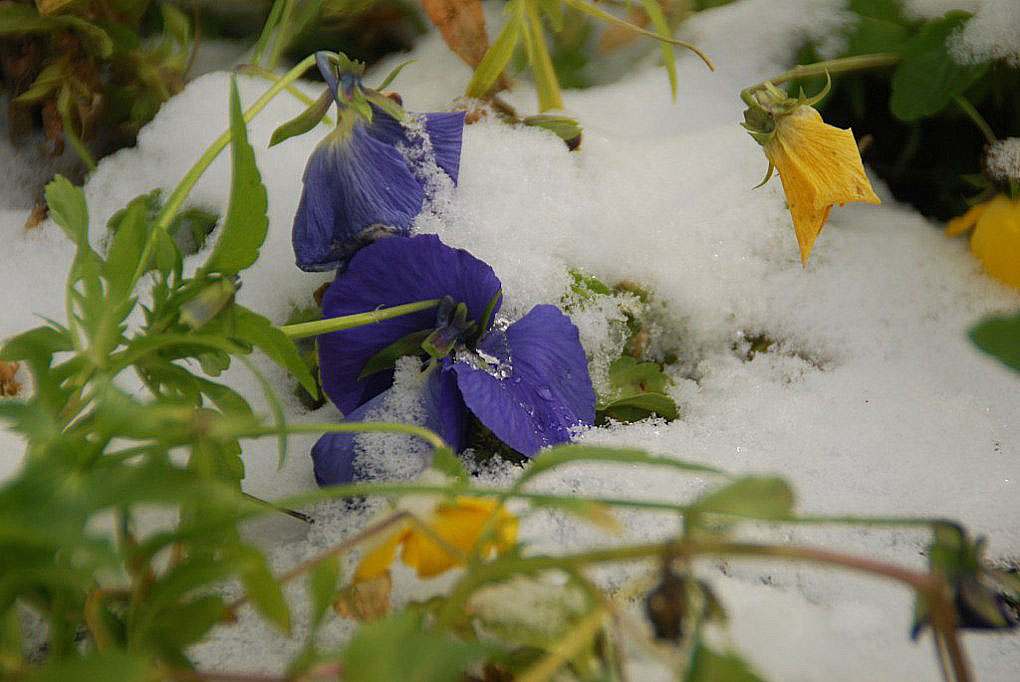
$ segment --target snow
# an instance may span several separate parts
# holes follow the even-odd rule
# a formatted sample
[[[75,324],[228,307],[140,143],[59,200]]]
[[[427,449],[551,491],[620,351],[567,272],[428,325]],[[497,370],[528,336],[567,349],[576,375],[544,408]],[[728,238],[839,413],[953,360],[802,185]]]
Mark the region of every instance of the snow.
[[[985,160],[985,168],[989,175],[1003,182],[1010,180],[1020,181],[1020,137],[1010,137],[991,144],[986,151]]]
[[[1017,376],[971,346],[965,331],[983,316],[1020,308],[1020,295],[985,276],[963,240],[951,240],[872,179],[884,205],[836,207],[803,270],[778,178],[753,191],[768,165],[760,149],[740,127],[739,89],[784,71],[804,38],[822,39],[846,21],[841,2],[746,0],[692,17],[679,32],[711,55],[719,70],[710,74],[696,57],[678,50],[679,95],[674,105],[654,51],[622,81],[564,95],[565,108],[585,125],[582,148],[571,154],[552,133],[485,120],[465,128],[459,187],[441,189],[415,226],[488,261],[502,280],[506,314],[516,318],[538,303],[561,302],[574,267],[609,283],[635,280],[654,295],[659,348],[673,350],[681,360],[671,369],[681,417],[591,430],[580,437],[586,443],[636,447],[737,472],[777,473],[793,483],[801,513],[955,518],[989,539],[989,558],[1004,561],[1020,558],[1020,406]],[[728,639],[766,678],[780,680],[937,680],[930,639],[910,642],[911,595],[897,585],[809,566],[732,560],[703,562],[700,568],[731,614]],[[85,185],[96,243],[108,218],[130,200],[159,186],[168,192],[227,124],[228,73],[210,73],[190,83],[141,133],[137,146],[104,159]],[[293,265],[290,237],[305,161],[326,127],[267,150],[271,130],[303,108],[286,94],[277,98],[248,128],[269,197],[270,232],[258,263],[244,274],[238,301],[282,324],[294,307],[304,307],[327,276],[302,273]],[[0,222],[7,234],[1,338],[63,314],[63,281],[73,251],[52,222],[27,231],[23,180],[6,184]],[[557,493],[685,501],[706,488],[708,478],[606,464],[573,466],[541,478],[540,487]],[[313,527],[276,517],[253,525],[248,532],[268,548],[279,571],[334,545],[363,526],[377,508],[339,503],[315,506]],[[748,537],[822,546],[922,568],[927,535],[909,530],[798,526],[747,528]],[[278,673],[301,644],[302,626],[287,640],[247,613],[194,651],[202,668]],[[672,515],[620,512],[621,537],[553,513],[531,514],[520,525],[530,551],[569,551],[614,541],[640,542],[665,538],[677,528]],[[414,111],[446,110],[463,91],[471,72],[432,35],[424,39],[394,87]],[[291,456],[279,471],[273,439],[245,444],[246,491],[275,499],[313,489],[309,435],[291,438]],[[979,680],[1007,682],[1020,670],[1020,641],[1015,635],[981,634],[964,637]],[[629,619],[640,620],[639,598],[654,582],[654,565],[627,565],[591,571],[593,576],[625,602]],[[1015,0],[967,4],[978,12],[961,37],[978,54],[1015,55],[1018,31],[1006,40],[977,21],[1015,7]],[[620,348],[607,310],[580,310],[574,318],[595,367]],[[224,213],[228,194],[228,159],[222,154],[194,189],[189,204]],[[440,590],[452,576],[422,583],[401,567],[393,573],[396,605]],[[331,421],[339,415],[331,405],[310,414],[285,387],[279,391],[291,421]],[[14,435],[1,433],[0,478],[16,470],[22,449]],[[264,411],[257,382],[236,366],[223,377]],[[636,647],[632,679],[665,679],[662,667]],[[535,93],[524,82],[507,98],[520,112],[534,111]],[[510,465],[485,467],[482,482],[507,483],[519,471]],[[243,101],[250,103],[268,86],[260,79],[238,76]],[[747,339],[763,333],[775,344],[747,360]],[[336,618],[326,636],[339,642],[352,631],[351,623]],[[374,68],[365,82],[376,83],[406,54]],[[262,362],[274,386],[293,385],[282,371]],[[951,3],[911,2],[919,16]],[[393,403],[416,408],[397,390]]]

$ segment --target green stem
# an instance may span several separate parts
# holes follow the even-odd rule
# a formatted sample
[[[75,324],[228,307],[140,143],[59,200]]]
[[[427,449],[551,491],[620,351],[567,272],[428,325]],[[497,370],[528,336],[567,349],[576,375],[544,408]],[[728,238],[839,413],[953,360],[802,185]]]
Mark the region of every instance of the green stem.
[[[259,66],[254,64],[247,64],[237,68],[238,72],[257,76],[271,83],[275,83],[279,78],[275,73]],[[286,92],[307,106],[312,105],[316,100],[292,85],[286,86]],[[331,116],[326,115],[321,119],[321,123],[331,127],[336,124]]]
[[[367,312],[329,318],[308,322],[282,326],[278,328],[290,339],[299,339],[348,329],[380,322],[384,320],[432,308],[438,305],[440,299],[431,299],[418,302],[389,307]]]
[[[343,423],[314,423],[288,424],[283,427],[283,432],[287,434],[321,433],[328,432],[354,433],[363,432],[379,432],[398,433],[414,436],[426,441],[435,448],[443,448],[448,446],[439,435],[428,429],[416,425],[386,422],[345,422]],[[274,435],[278,435],[281,429],[277,427],[261,427],[256,429],[245,429],[236,432],[232,431],[229,435],[236,438],[250,438]],[[359,486],[344,486],[344,489],[355,488]],[[335,495],[328,495],[324,497],[335,497]]]
[[[990,144],[994,143],[998,140],[994,132],[985,120],[967,99],[960,95],[955,95],[953,98],[958,107],[967,115],[981,132],[985,139]]]
[[[439,628],[450,625],[476,587],[489,581],[516,573],[531,574],[542,571],[586,566],[591,564],[637,560],[661,556],[667,548],[675,558],[693,558],[699,556],[737,556],[801,561],[850,569],[898,581],[917,591],[929,595],[938,594],[939,582],[931,574],[912,571],[896,565],[832,551],[807,547],[765,545],[760,543],[686,540],[663,545],[656,543],[633,545],[597,550],[566,556],[503,557],[481,565],[461,579],[450,594],[438,620]]]
[[[293,14],[294,4],[294,0],[284,0],[284,4],[281,17],[277,27],[276,34],[271,53],[268,60],[267,67],[270,71],[275,69],[279,61],[282,52],[286,44],[286,30]]]
[[[903,60],[902,53],[878,53],[838,58],[805,65],[796,65],[777,78],[769,80],[774,86],[790,81],[813,76],[819,76],[879,68],[896,64]],[[763,83],[755,87],[760,87]]]
[[[136,283],[147,267],[157,241],[157,233],[168,228],[180,207],[201,176],[230,141],[231,135],[229,128],[215,140],[195,163],[171,194],[156,220],[154,229],[150,232],[131,282],[131,288]],[[289,71],[255,101],[244,113],[244,122],[249,122],[268,105],[272,99],[314,64],[316,56],[310,55]]]

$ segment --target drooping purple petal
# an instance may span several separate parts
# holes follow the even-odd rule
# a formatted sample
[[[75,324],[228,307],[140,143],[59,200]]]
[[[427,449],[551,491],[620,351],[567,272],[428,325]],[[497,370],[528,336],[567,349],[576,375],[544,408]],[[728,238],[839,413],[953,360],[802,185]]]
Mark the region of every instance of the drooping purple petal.
[[[304,174],[304,186],[294,224],[292,238],[298,267],[308,272],[335,269],[367,241],[381,232],[407,233],[424,200],[424,192],[420,183],[409,170],[404,159],[397,150],[380,142],[365,131],[363,124],[356,121],[347,136],[335,133],[326,138],[311,155]]]
[[[458,178],[465,112],[440,112],[436,113],[412,114],[412,125],[420,125],[431,145],[435,163],[456,183]],[[367,126],[368,132],[381,142],[391,146],[401,145],[411,150],[410,157],[422,153],[421,132],[410,129],[373,105],[373,121]]]
[[[426,426],[440,435],[447,444],[456,452],[460,452],[465,445],[468,422],[468,410],[458,387],[452,361],[448,358],[442,358],[428,381],[424,398],[425,409],[428,416]]]
[[[595,398],[577,329],[559,309],[551,305],[539,305],[504,331],[495,328],[478,345],[480,362],[474,363],[459,359],[453,365],[465,403],[481,422],[505,443],[527,456],[532,457],[543,447],[570,442],[570,428],[579,425],[592,425],[595,414]]]
[[[324,295],[323,314],[328,317],[367,312],[379,308],[451,296],[456,303],[465,302],[470,320],[481,321],[489,302],[501,290],[500,282],[490,267],[467,252],[447,246],[434,235],[419,235],[412,237],[386,237],[359,250],[350,261],[347,270],[338,276]],[[413,332],[434,328],[436,320],[435,308],[318,337],[321,381],[326,394],[342,412],[348,413],[392,384],[393,371],[381,371],[358,380],[365,363],[387,346]]]
[[[423,426],[437,433],[456,451],[463,450],[468,413],[457,387],[455,375],[448,360],[443,364],[435,367],[424,384],[422,402],[425,412],[425,421]],[[316,482],[321,486],[332,485],[366,479],[368,475],[358,465],[356,448],[358,433],[331,432],[323,435],[313,447],[311,453]],[[347,422],[363,421],[365,417],[384,405],[389,395],[388,389],[355,409],[342,421]],[[428,466],[430,460],[422,460],[421,469]]]
[[[311,450],[314,475],[318,485],[323,486],[352,482],[356,478],[355,455],[355,443],[356,433],[329,432],[322,435]],[[350,422],[362,421],[365,414],[375,409],[385,398],[385,394],[381,394],[351,412],[343,421]]]

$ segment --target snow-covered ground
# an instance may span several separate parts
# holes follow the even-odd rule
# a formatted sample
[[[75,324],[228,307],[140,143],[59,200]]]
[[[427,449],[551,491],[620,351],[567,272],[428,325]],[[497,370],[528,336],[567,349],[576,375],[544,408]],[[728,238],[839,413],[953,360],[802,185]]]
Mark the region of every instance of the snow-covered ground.
[[[679,93],[674,105],[654,52],[622,82],[564,94],[566,107],[585,127],[582,150],[571,154],[553,134],[484,120],[465,129],[459,188],[435,201],[416,226],[489,262],[502,280],[506,314],[514,317],[543,302],[559,302],[568,285],[567,268],[579,268],[607,282],[636,281],[654,293],[661,346],[678,352],[672,391],[681,418],[590,430],[579,438],[585,443],[634,446],[739,472],[776,472],[795,485],[800,513],[951,517],[988,538],[991,560],[1020,560],[1020,378],[974,348],[965,335],[969,326],[987,314],[1020,308],[1020,295],[986,276],[962,239],[951,239],[872,179],[883,205],[836,207],[803,270],[779,180],[753,191],[768,165],[758,145],[741,129],[739,90],[784,70],[805,37],[823,38],[847,20],[837,0],[747,0],[693,17],[679,33],[711,55],[719,69],[711,74],[694,55],[678,53]],[[898,586],[841,572],[771,562],[707,562],[702,569],[730,612],[730,643],[772,680],[935,680],[938,676],[929,638],[910,642],[911,595]],[[110,215],[140,193],[173,186],[227,123],[228,74],[214,72],[193,82],[142,131],[137,146],[104,159],[85,186],[96,240]],[[281,324],[295,306],[305,306],[326,276],[303,273],[295,267],[289,238],[305,161],[326,128],[267,150],[272,129],[302,110],[299,102],[282,95],[249,128],[269,197],[270,231],[260,261],[245,273],[238,300]],[[27,204],[13,201],[0,205],[6,249],[0,338],[38,324],[39,316],[61,319],[70,246],[51,222],[26,232]],[[542,479],[548,489],[563,493],[687,501],[707,484],[699,478],[607,465],[584,465]],[[923,568],[927,535],[911,531],[805,527],[756,530],[756,537],[824,546]],[[394,86],[411,111],[449,110],[471,73],[433,34],[423,40]],[[312,528],[277,518],[252,528],[281,570],[339,541],[367,518],[340,505],[323,505]],[[276,672],[299,644],[246,617],[195,652],[204,667]],[[279,471],[272,439],[247,447],[245,490],[273,499],[313,488],[309,436],[291,438],[291,457]],[[1020,675],[1020,636],[1007,633],[964,636],[979,680],[1007,682]],[[534,550],[570,550],[615,539],[559,516],[539,515],[525,521],[521,536]],[[230,174],[224,156],[206,174],[192,195],[191,204],[224,211]],[[600,570],[597,579],[625,599],[650,587],[654,566]],[[674,518],[621,513],[626,541],[660,540],[676,530]],[[590,352],[609,349],[603,320],[582,314],[575,318]],[[12,434],[0,433],[0,478],[15,470],[23,447]],[[329,405],[312,416],[285,390],[290,419],[312,422],[339,416]],[[636,648],[633,680],[659,679],[665,673]],[[394,600],[421,598],[420,583],[397,570]],[[226,379],[260,405],[259,387],[236,366]],[[508,98],[522,113],[534,111],[535,94],[523,83]],[[762,333],[776,343],[746,360],[747,339]],[[268,85],[240,76],[242,96],[249,103]],[[972,10],[1007,13],[1013,1],[964,3]],[[367,76],[370,86],[405,56],[401,54]],[[486,471],[485,480],[509,481],[515,468]],[[1003,54],[1020,54],[1020,47],[997,43],[979,34]],[[341,638],[352,626],[337,621],[331,635]],[[281,387],[289,385],[281,371],[266,367]],[[941,3],[913,1],[919,13]]]

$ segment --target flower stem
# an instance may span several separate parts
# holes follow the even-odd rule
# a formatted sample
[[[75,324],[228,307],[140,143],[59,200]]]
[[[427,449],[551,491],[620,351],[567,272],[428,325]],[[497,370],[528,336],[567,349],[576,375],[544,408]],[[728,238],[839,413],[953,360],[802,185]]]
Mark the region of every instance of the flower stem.
[[[990,144],[995,143],[997,139],[994,132],[985,120],[967,99],[960,95],[956,95],[952,98],[957,105],[971,120],[981,132],[985,139]]]
[[[206,150],[172,192],[163,208],[156,219],[154,228],[149,235],[131,281],[132,287],[147,268],[157,241],[158,232],[164,231],[168,228],[180,207],[201,176],[230,141],[231,134],[228,128]],[[292,82],[300,77],[315,61],[314,55],[309,55],[289,71],[255,101],[244,113],[244,122],[249,122],[268,105],[271,100]]]
[[[379,309],[367,312],[329,318],[308,322],[282,326],[278,328],[290,339],[299,339],[376,323],[388,319],[432,308],[438,305],[440,299],[432,299]]]
[[[812,64],[795,66],[777,78],[769,81],[775,86],[789,81],[807,77],[858,71],[884,67],[899,63],[903,57],[900,53],[889,52],[850,56],[817,62]],[[755,87],[760,87],[763,83]]]

